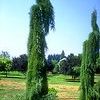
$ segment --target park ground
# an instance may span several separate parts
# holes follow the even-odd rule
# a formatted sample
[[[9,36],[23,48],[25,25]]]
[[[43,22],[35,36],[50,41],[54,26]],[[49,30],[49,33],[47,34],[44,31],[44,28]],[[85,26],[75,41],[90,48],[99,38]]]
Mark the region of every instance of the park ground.
[[[17,72],[10,72],[9,71],[8,76],[6,79],[5,77],[1,72],[0,75],[0,100],[13,100],[15,98],[17,98],[17,99],[14,100],[19,100],[22,98],[20,96],[25,97],[26,81],[26,76],[21,73]],[[80,83],[79,79],[75,79],[74,81],[71,77],[72,76],[58,74],[52,75],[54,74],[49,74],[48,77],[49,88],[52,88],[56,89],[58,98],[60,100],[78,100],[79,96],[80,87]],[[95,77],[95,81],[97,81],[99,79],[99,75],[96,75]],[[21,98],[19,98],[17,97],[19,97]]]

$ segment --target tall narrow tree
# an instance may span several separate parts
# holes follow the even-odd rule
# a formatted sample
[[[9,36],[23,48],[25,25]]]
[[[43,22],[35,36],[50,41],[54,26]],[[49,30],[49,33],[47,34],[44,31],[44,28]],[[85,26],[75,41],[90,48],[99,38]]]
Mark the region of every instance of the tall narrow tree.
[[[65,57],[65,53],[63,49],[61,53],[61,58],[60,59],[66,58]]]
[[[94,94],[93,90],[94,84],[94,77],[96,66],[96,60],[99,56],[100,42],[100,35],[98,26],[96,20],[97,22],[97,13],[95,9],[92,14],[91,27],[92,25],[93,32],[89,34],[89,36],[88,40],[86,44],[88,46],[83,45],[85,46],[82,48],[86,48],[83,50],[83,56],[82,63],[83,61],[81,68],[81,96],[80,100],[94,100],[93,94]]]
[[[83,44],[83,50],[82,59],[81,72],[80,77],[81,75],[81,89],[80,96],[80,100],[87,100],[85,99],[86,97],[86,88],[85,90],[86,86],[85,88],[86,83],[85,79],[86,77],[85,76],[86,72],[85,68],[86,70],[85,66],[86,68],[86,59],[87,45],[87,41],[88,43],[87,39]]]
[[[36,5],[34,5],[31,7],[30,14],[30,31],[28,41],[28,67],[27,76],[26,93],[26,100],[40,100],[40,99],[42,96],[47,94],[48,92],[48,86],[46,73],[45,58],[45,51],[47,47],[45,39],[45,37],[49,32],[49,28],[54,29],[55,24],[54,23],[54,16],[53,7],[50,1],[51,0],[36,0]]]

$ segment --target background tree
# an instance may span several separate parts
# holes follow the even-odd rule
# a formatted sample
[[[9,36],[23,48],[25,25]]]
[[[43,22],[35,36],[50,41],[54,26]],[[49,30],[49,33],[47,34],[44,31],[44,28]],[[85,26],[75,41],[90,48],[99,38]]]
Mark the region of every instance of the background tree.
[[[10,58],[10,56],[8,52],[6,51],[2,51],[0,54],[2,56],[6,58]]]
[[[61,57],[61,59],[65,58],[65,54],[64,50],[62,50]]]
[[[67,69],[68,66],[67,65],[66,58],[64,58],[60,60],[58,64],[59,66],[59,73],[63,74],[67,74],[68,68]]]
[[[46,62],[47,62],[47,71],[53,72],[53,71],[55,67],[55,64],[54,66],[53,61],[57,61],[55,62],[58,63],[61,57],[61,55],[59,54],[54,54],[52,55],[48,55]]]
[[[49,28],[54,29],[54,16],[53,7],[50,1],[48,0],[36,0],[36,5],[34,5],[31,7],[30,16],[30,31],[28,41],[28,68],[27,75],[26,98],[28,100],[39,100],[42,96],[47,94],[48,92],[48,88],[46,72],[45,59],[45,50],[47,47],[45,39],[45,37],[49,32]]]
[[[77,54],[79,55],[77,56],[73,54],[72,54],[68,55],[68,56],[66,60],[67,60],[67,74],[74,76],[73,75],[73,73],[74,67],[79,66],[80,68],[81,64],[81,54]]]
[[[73,69],[73,67],[77,65],[75,64],[76,62],[75,63],[76,56],[73,55],[75,54],[70,54],[70,56],[69,54],[67,58],[68,66],[68,74],[70,74],[71,76]]]
[[[72,78],[74,79],[80,76],[80,66],[74,66],[73,69]]]
[[[5,52],[3,51],[0,56],[0,71],[4,71],[6,75],[7,78],[7,72],[10,71],[12,64],[12,60],[11,62],[10,57],[8,53],[9,52]]]
[[[77,73],[76,69],[80,69],[80,68],[74,68],[74,67],[80,67],[81,66],[81,54],[78,54],[78,56],[75,55],[74,54],[71,54],[66,57],[60,60],[58,64],[59,64],[59,73],[62,73],[62,74],[68,74],[68,75],[72,75],[72,78],[73,76],[78,76],[79,73],[80,73],[80,71],[78,71],[79,73]],[[77,73],[77,74],[76,74]]]
[[[12,60],[12,69],[11,70],[15,71],[19,71],[23,73],[26,73],[27,69],[28,61],[27,55],[25,54],[23,54],[18,57],[14,57]]]
[[[53,70],[53,74],[55,74],[59,73],[59,66],[57,61],[56,60],[52,60],[52,63],[54,67]]]

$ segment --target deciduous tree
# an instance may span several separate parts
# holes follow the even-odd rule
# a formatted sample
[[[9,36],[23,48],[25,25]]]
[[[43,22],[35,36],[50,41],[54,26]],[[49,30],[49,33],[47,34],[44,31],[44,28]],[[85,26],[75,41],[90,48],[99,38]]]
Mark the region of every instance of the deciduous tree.
[[[4,53],[0,55],[0,71],[2,71],[6,72],[6,78],[7,76],[7,72],[11,69],[12,63],[12,62],[9,57],[10,56],[3,55],[5,53],[3,52]],[[8,55],[8,53],[6,54]]]

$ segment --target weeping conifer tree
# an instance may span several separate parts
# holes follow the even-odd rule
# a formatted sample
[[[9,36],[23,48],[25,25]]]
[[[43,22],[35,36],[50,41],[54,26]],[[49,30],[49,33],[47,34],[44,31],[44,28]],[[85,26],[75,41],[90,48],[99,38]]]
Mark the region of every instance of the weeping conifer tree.
[[[48,87],[46,71],[45,60],[45,50],[47,49],[46,40],[45,42],[45,37],[49,32],[49,28],[54,29],[55,24],[54,23],[54,16],[53,7],[50,1],[48,0],[36,0],[36,5],[34,5],[31,7],[30,14],[30,31],[28,41],[28,68],[27,75],[26,92],[26,100],[40,100],[40,99],[42,96],[47,94],[48,92]]]
[[[90,33],[88,41],[89,41],[88,44],[88,63],[87,67],[88,71],[87,70],[88,76],[88,84],[89,84],[88,88],[87,92],[88,90],[87,96],[89,100],[95,100],[94,97],[95,93],[94,95],[94,76],[96,69],[96,60],[97,60],[99,56],[100,42],[100,35],[99,28],[97,24],[97,13],[95,9],[92,14],[92,18],[91,22],[92,20],[91,24],[93,31],[94,32]]]
[[[87,51],[87,47],[88,41],[86,40],[83,44],[83,50],[82,59],[81,72],[80,76],[81,78],[81,89],[80,96],[80,100],[86,100],[86,86],[85,88],[86,84],[86,79],[85,81],[86,75],[86,69],[85,71],[86,67],[85,69],[86,65],[86,59]]]
[[[96,20],[97,22],[97,13],[95,9],[92,14],[91,20],[91,24],[93,31],[93,32],[89,34],[89,36],[88,41],[84,43],[83,50],[82,66],[81,67],[81,89],[80,100],[94,100],[94,88],[93,90],[94,84],[94,76],[96,68],[96,60],[99,56],[100,42],[100,35],[98,26]]]

